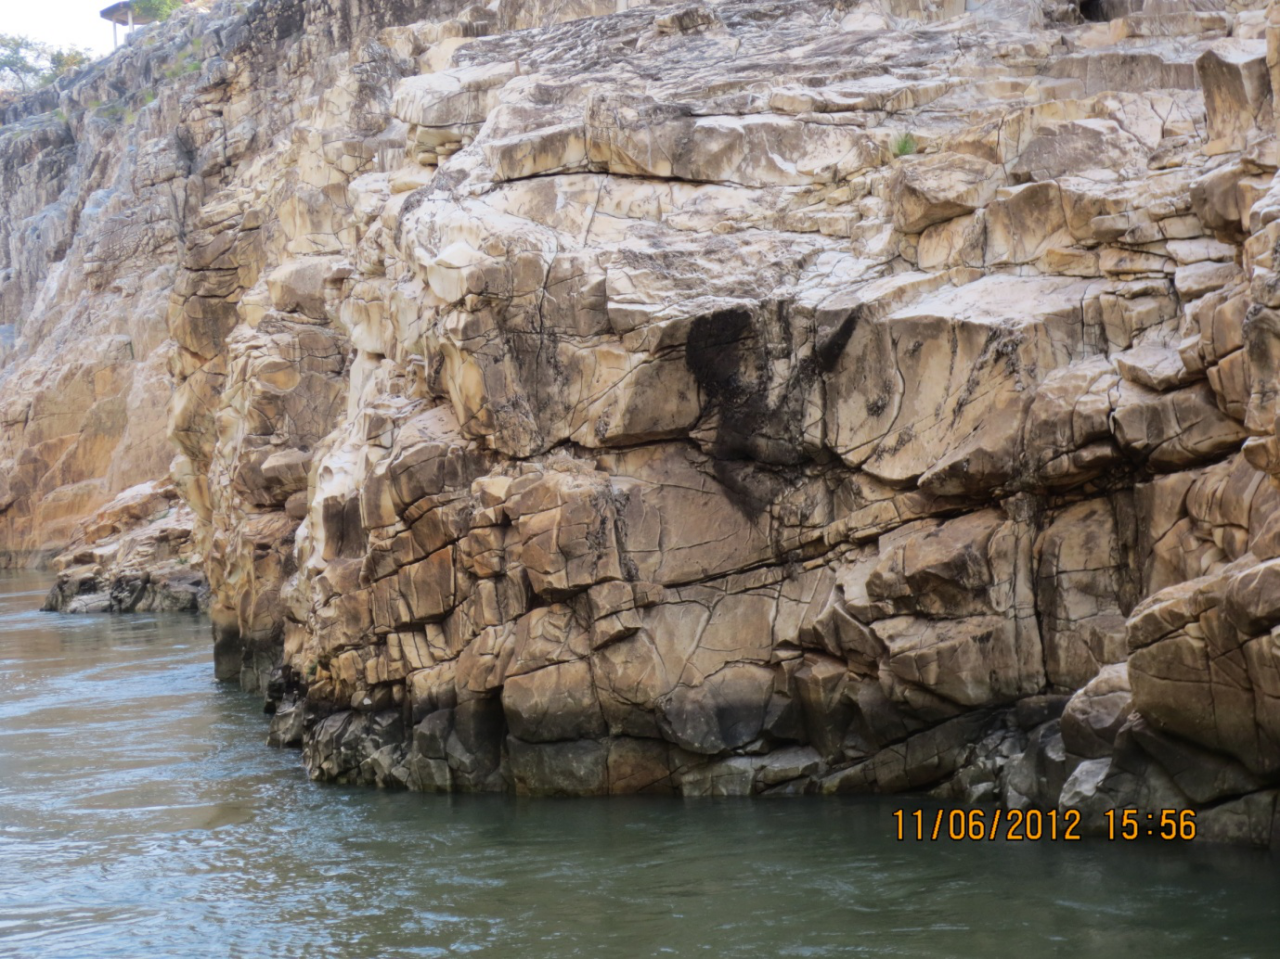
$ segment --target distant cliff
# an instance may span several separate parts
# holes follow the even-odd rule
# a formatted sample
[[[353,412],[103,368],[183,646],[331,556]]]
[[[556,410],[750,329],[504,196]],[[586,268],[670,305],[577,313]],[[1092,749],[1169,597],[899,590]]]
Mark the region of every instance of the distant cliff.
[[[900,0],[685,3],[456,3],[299,0],[181,15],[60,88],[12,107],[0,132],[0,321],[14,331],[0,368],[0,555],[21,561],[62,549],[54,606],[115,609],[200,606],[206,576],[218,673],[266,694],[273,742],[299,746],[314,777],[388,786],[581,794],[653,791],[692,795],[928,789],[949,800],[1029,806],[1197,808],[1203,835],[1262,846],[1280,839],[1280,448],[1275,421],[1280,378],[1280,194],[1273,87],[1280,78],[1280,7],[1157,0],[1096,4]]]

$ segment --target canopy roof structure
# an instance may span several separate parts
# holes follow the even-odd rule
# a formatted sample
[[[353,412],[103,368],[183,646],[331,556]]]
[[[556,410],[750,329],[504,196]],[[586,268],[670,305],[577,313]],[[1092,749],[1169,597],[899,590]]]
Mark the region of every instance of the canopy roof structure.
[[[100,11],[100,16],[105,19],[117,24],[132,26],[148,24],[155,22],[155,18],[143,15],[133,9],[131,0],[122,0]]]

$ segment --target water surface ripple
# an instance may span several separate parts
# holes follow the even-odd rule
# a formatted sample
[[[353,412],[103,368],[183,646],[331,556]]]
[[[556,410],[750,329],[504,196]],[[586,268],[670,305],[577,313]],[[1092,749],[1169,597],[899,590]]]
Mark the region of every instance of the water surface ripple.
[[[0,957],[345,957],[471,956],[516,959],[672,957],[1100,957],[1274,957],[1280,954],[1280,859],[1269,854],[1197,844],[897,843],[890,832],[894,800],[679,801],[638,797],[603,800],[526,800],[492,796],[428,796],[326,786],[309,783],[294,752],[267,749],[259,700],[213,681],[207,625],[188,616],[58,616],[36,612],[47,584],[40,576],[0,576]]]

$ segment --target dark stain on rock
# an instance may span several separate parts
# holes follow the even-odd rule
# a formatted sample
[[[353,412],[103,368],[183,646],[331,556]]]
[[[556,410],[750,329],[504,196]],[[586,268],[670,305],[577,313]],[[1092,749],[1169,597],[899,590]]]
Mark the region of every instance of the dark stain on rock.
[[[849,313],[826,339],[819,344],[815,354],[816,368],[822,373],[830,373],[835,367],[848,344],[857,326],[863,317],[864,308],[859,306],[852,309]]]
[[[835,369],[862,317],[862,309],[856,307],[824,331],[812,327],[798,329],[787,303],[766,303],[756,310],[739,308],[716,311],[692,320],[684,356],[703,397],[703,415],[715,416],[715,435],[709,451],[715,459],[714,473],[738,508],[753,519],[763,513],[787,485],[786,468],[801,466],[823,456],[805,436],[805,412],[824,375]]]
[[[717,311],[692,320],[686,350],[686,362],[704,398],[703,413],[718,415],[716,435],[711,452],[718,458],[751,460],[776,465],[798,465],[812,459],[815,451],[806,449],[804,431],[806,403],[823,374],[834,368],[852,336],[860,315],[851,311],[824,339],[813,329],[797,331],[786,303],[771,303],[754,312],[741,308]],[[814,345],[805,352],[805,340]]]

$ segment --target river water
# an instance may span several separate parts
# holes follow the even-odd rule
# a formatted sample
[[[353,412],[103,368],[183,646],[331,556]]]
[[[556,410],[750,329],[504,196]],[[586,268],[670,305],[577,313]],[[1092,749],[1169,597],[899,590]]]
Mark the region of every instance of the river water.
[[[1280,857],[1202,844],[896,842],[889,800],[792,799],[688,801],[635,797],[600,800],[532,800],[493,796],[429,796],[320,785],[308,781],[294,752],[267,749],[259,700],[213,680],[207,626],[190,616],[61,616],[36,612],[48,583],[42,576],[0,576],[0,957],[333,957],[470,956],[516,959],[679,957],[1103,957],[1274,957],[1280,954]]]

